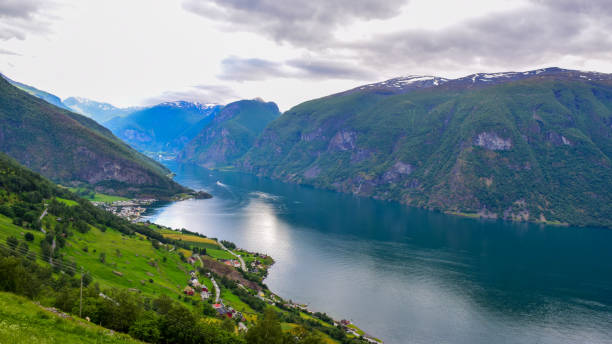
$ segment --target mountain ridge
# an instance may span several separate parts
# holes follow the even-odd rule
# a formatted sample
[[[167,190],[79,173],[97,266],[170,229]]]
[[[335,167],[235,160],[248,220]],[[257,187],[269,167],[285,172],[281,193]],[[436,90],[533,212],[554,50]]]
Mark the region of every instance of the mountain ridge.
[[[251,100],[241,100],[226,105],[207,126],[202,129],[193,139],[186,144],[177,157],[177,161],[194,163],[209,167],[216,167],[228,165],[246,153],[258,136],[269,122],[281,115],[277,104],[257,99]]]
[[[485,217],[582,225],[612,226],[611,187],[601,180],[612,180],[612,75],[550,68],[526,72],[498,73],[479,73],[433,85],[434,77],[420,87],[401,88],[389,83],[354,89],[299,104],[271,123],[237,165],[241,170],[276,179],[365,196],[398,201],[414,206],[454,213],[467,213]]]
[[[3,151],[31,169],[42,174],[56,182],[71,184],[85,183],[93,185],[101,192],[130,196],[134,195],[169,198],[175,194],[190,191],[167,177],[170,172],[163,166],[137,152],[119,140],[108,130],[89,118],[54,106],[13,86],[3,79],[0,79],[0,146]]]

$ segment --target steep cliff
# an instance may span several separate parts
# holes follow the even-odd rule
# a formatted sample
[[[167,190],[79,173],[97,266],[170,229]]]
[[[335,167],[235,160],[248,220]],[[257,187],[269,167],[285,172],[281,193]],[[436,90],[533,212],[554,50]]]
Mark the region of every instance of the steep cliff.
[[[226,166],[244,155],[269,122],[277,118],[280,114],[277,105],[271,102],[266,103],[260,100],[242,100],[226,105],[220,112],[195,138],[188,143],[178,157],[179,161],[196,163],[208,167]]]
[[[399,79],[360,87],[346,92],[306,102],[291,109],[269,125],[238,165],[241,169],[264,176],[360,195],[399,201],[416,206],[443,211],[469,213],[487,217],[546,222],[554,221],[579,225],[612,226],[612,75],[563,70],[552,68],[521,73],[477,74],[454,80],[430,77]]]

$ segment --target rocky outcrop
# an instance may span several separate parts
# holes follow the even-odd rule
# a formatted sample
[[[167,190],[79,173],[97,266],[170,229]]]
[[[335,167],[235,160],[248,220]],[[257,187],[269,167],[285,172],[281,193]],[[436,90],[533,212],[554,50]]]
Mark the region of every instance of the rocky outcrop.
[[[511,140],[502,138],[493,132],[483,132],[478,134],[474,140],[473,144],[490,150],[509,150],[512,146]]]

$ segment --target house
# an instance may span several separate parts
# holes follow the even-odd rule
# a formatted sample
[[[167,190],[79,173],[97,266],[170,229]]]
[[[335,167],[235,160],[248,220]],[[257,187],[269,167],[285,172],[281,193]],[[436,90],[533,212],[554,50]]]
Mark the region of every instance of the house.
[[[206,291],[202,291],[200,294],[202,300],[205,300],[209,298],[210,296],[210,294]]]
[[[207,287],[203,285],[202,284],[202,288],[201,288],[203,292],[207,292],[208,294],[209,291]]]
[[[213,308],[217,311],[219,315],[224,316],[222,315],[226,315],[227,311],[225,308],[222,304],[213,304]]]
[[[188,286],[186,286],[183,291],[186,295],[193,296],[194,294],[194,289]]]
[[[344,319],[343,319],[340,321],[341,325],[346,326],[350,325],[351,323],[351,321]]]

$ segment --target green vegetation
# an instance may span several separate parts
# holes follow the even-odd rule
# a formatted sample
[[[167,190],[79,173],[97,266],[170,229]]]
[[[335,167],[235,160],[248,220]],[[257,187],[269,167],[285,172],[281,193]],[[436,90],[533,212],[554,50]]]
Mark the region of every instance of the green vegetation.
[[[86,188],[82,187],[80,188],[69,188],[70,191],[81,197],[89,200],[95,202],[100,202],[111,203],[117,201],[124,201],[129,200],[129,198],[118,196],[111,195],[95,192],[90,188]]]
[[[0,337],[3,343],[24,344],[36,343],[47,344],[63,344],[100,343],[116,344],[123,343],[142,343],[127,335],[118,333],[113,333],[107,329],[74,317],[64,318],[53,312],[33,303],[25,298],[11,293],[0,292]]]
[[[89,185],[105,193],[129,197],[140,196],[149,196],[155,198],[169,198],[175,194],[189,191],[166,176],[169,172],[166,168],[134,150],[115,137],[110,131],[88,118],[54,106],[11,85],[4,79],[0,77],[0,146],[2,151],[34,170],[57,182],[69,185]]]
[[[280,334],[283,343],[301,343],[318,344],[339,337],[342,343],[361,343],[338,328],[308,322],[300,317],[297,309],[273,306],[257,296],[257,291],[264,286],[259,278],[204,257],[206,261],[221,267],[222,275],[214,275],[222,289],[221,296],[226,304],[244,313],[244,318],[231,319],[214,311],[208,300],[200,300],[199,290],[192,296],[182,293],[194,270],[200,270],[200,279],[212,291],[212,283],[204,277],[205,269],[197,269],[186,258],[193,252],[204,254],[198,244],[218,247],[216,241],[186,230],[174,231],[152,224],[133,224],[95,207],[88,201],[20,166],[12,159],[0,153],[0,292],[13,293],[0,295],[0,338],[9,338],[13,342],[71,343],[76,342],[117,343],[136,342],[127,336],[151,343],[190,343],[249,344],[262,342],[260,337],[268,338],[264,328],[271,326],[279,330],[282,322],[295,324]],[[244,321],[256,333],[248,336],[236,330],[238,321]],[[36,305],[21,298],[15,298],[16,293],[41,304]],[[276,297],[266,290],[266,297]],[[52,309],[51,314],[42,308]]]
[[[266,103],[260,100],[241,100],[227,105],[217,114],[210,124],[203,128],[196,137],[188,143],[178,156],[178,160],[202,164],[208,167],[221,167],[229,164],[246,153],[253,144],[255,140],[268,124],[280,115],[277,105],[271,102]]]
[[[291,109],[269,125],[252,148],[237,164],[242,170],[287,181],[395,201],[434,210],[513,220],[591,226],[612,226],[612,123],[612,83],[608,81],[591,81],[570,72],[559,72],[489,86],[469,87],[456,83],[400,94],[378,91],[356,90],[305,102]]]

